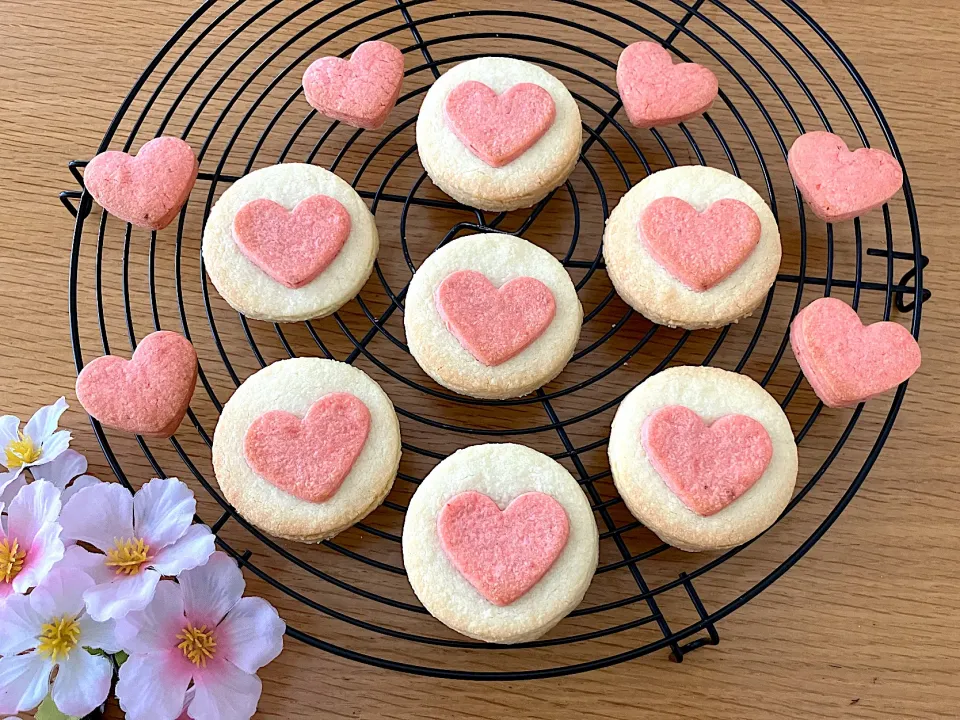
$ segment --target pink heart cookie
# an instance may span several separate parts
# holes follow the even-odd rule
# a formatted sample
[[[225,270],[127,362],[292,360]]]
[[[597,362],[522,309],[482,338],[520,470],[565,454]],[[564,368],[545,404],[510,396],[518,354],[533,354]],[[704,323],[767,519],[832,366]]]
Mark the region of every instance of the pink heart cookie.
[[[905,327],[893,322],[878,322],[865,327],[852,307],[837,298],[820,298],[803,309],[793,320],[790,333],[791,345],[805,376],[820,399],[829,407],[851,407],[893,388],[908,379],[921,365],[921,352],[917,341]]]
[[[500,95],[483,83],[471,80],[461,83],[449,93],[444,104],[444,117],[451,130],[473,154],[492,167],[501,167],[515,160],[535,144],[550,128],[556,117],[556,107],[553,98],[547,90],[533,83],[518,83]]]
[[[460,270],[446,277],[437,288],[435,295],[437,310],[447,327],[465,349],[481,363],[488,366],[500,365],[518,354],[543,334],[555,316],[556,306],[553,294],[543,282],[531,277],[515,278],[498,289],[482,273],[471,270]]]
[[[618,90],[629,120],[635,127],[648,128],[676,124],[701,114],[711,106],[718,94],[718,81],[713,72],[706,67],[693,63],[674,63],[671,54],[657,43],[649,42],[637,42],[626,47],[619,57],[616,76]]]
[[[313,62],[305,71],[302,81],[305,97],[308,103],[324,115],[358,128],[375,129],[382,126],[395,105],[403,83],[404,61],[401,51],[387,42],[371,41],[360,44],[348,61],[338,57],[323,57]]]
[[[244,205],[235,215],[233,225],[234,239],[243,254],[269,276],[291,289],[300,288],[314,280],[333,262],[347,240],[351,227],[351,218],[345,207],[336,199],[322,195],[314,195],[303,200],[290,213],[280,204],[268,199],[258,199]]]
[[[519,495],[503,510],[487,495],[473,490],[455,496],[444,505],[437,518],[437,531],[442,548],[454,566],[484,598],[499,606],[509,605],[525,594],[545,575],[564,549],[569,535],[569,520],[563,506],[551,496],[540,492],[529,492]]]
[[[187,410],[194,391],[198,372],[198,361],[196,352],[190,341],[175,332],[159,331],[146,336],[139,344],[130,360],[115,356],[100,357],[87,364],[79,374],[76,383],[77,398],[86,411],[105,426],[144,436],[166,438],[174,434]]]
[[[318,503],[325,501],[336,493],[351,470],[363,448],[369,433],[371,418],[369,410],[361,400],[348,392],[337,392],[323,396],[313,404],[303,419],[289,412],[278,410],[269,411],[258,417],[249,427],[244,438],[244,455],[251,468],[274,486],[307,502]]]
[[[761,224],[756,212],[746,204],[736,199],[722,199],[711,204],[704,212],[700,213],[684,200],[674,197],[662,197],[650,203],[642,213],[638,225],[641,240],[658,263],[682,283],[696,292],[703,292],[713,287],[737,269],[753,251],[759,242],[761,231]]]
[[[188,198],[197,178],[198,162],[190,146],[181,139],[173,137],[159,137],[143,145],[135,157],[121,151],[108,151],[95,156],[87,165],[84,172],[84,185],[98,203],[112,215],[137,226],[159,231],[170,224]]]
[[[772,457],[773,447],[769,434],[761,423],[745,415],[725,415],[708,426],[695,411],[683,406],[674,405],[661,408],[646,418],[641,429],[641,440],[651,464],[667,485],[688,508],[702,516],[713,515],[729,505],[746,492],[762,476]]]
[[[896,159],[888,153],[877,149],[861,148],[851,152],[842,138],[829,132],[817,131],[800,135],[791,147],[788,156],[789,169],[798,188],[817,216],[828,222],[839,222],[855,218],[883,205],[901,188],[903,179],[902,169]]]

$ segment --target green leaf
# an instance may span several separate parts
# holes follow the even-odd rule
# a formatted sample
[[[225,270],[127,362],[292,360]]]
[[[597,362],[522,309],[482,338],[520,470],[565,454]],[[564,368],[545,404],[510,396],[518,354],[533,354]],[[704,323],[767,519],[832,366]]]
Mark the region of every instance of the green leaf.
[[[47,696],[41,704],[38,709],[35,716],[35,720],[80,720],[79,718],[65,715],[58,710],[51,697]]]
[[[118,668],[126,662],[128,658],[128,654],[121,650],[114,654],[114,660]]]

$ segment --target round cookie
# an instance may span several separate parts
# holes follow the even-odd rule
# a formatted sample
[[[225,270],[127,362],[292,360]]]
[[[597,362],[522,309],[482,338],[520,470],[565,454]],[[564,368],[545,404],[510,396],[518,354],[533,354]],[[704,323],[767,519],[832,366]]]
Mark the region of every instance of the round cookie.
[[[399,424],[392,402],[377,383],[360,370],[341,362],[316,358],[294,358],[273,363],[245,380],[224,407],[214,434],[213,463],[217,481],[225,497],[246,520],[272,535],[302,542],[320,542],[346,529],[377,508],[393,486],[401,455]]]
[[[579,485],[562,465],[535,450],[516,444],[484,444],[461,449],[437,465],[422,482],[410,502],[404,521],[402,547],[405,570],[416,595],[434,617],[458,632],[475,639],[497,643],[516,643],[534,640],[548,631],[580,603],[591,581],[598,562],[599,537],[592,510]]]
[[[486,57],[468,61],[455,66],[436,81],[427,93],[420,109],[416,129],[418,150],[421,162],[435,184],[456,200],[470,206],[493,211],[506,211],[533,205],[568,178],[578,162],[582,137],[581,119],[578,107],[570,93],[559,80],[538,66],[512,58]],[[544,97],[544,90],[552,100],[554,115],[549,125],[550,101]],[[479,92],[470,97],[458,97],[471,88]],[[479,83],[487,86],[493,93],[482,90]],[[506,161],[499,167],[489,164]]]
[[[405,303],[404,326],[410,351],[423,370],[443,386],[465,395],[487,399],[507,399],[530,393],[556,377],[570,359],[578,341],[583,313],[576,290],[566,270],[550,253],[522,239],[509,235],[492,233],[460,237],[441,248],[427,258],[412,278]]]
[[[607,219],[602,249],[608,273],[618,293],[627,303],[650,320],[667,326],[694,329],[724,326],[750,314],[763,301],[776,278],[781,258],[781,241],[775,217],[760,195],[742,180],[721,170],[700,166],[683,166],[653,173],[627,192]],[[641,221],[645,227],[658,226],[663,233],[655,245],[641,235]],[[674,227],[664,227],[666,214],[651,218],[655,207],[673,213]],[[684,247],[677,242],[678,236],[693,244]],[[677,274],[685,269],[688,274],[682,281]],[[690,286],[705,282],[697,290]],[[644,215],[653,203],[650,215]],[[707,240],[698,246],[696,240]]]
[[[369,277],[380,244],[373,215],[351,186],[333,173],[314,165],[290,163],[270,166],[244,176],[227,189],[214,206],[204,229],[202,250],[205,269],[217,289],[230,305],[249,318],[278,322],[291,322],[328,316],[356,295]]]
[[[745,376],[716,368],[694,366],[670,368],[647,379],[625,397],[613,421],[608,451],[614,482],[631,513],[664,541],[688,552],[735,547],[757,536],[775,522],[791,498],[798,472],[797,450],[790,424],[776,400],[756,382]]]

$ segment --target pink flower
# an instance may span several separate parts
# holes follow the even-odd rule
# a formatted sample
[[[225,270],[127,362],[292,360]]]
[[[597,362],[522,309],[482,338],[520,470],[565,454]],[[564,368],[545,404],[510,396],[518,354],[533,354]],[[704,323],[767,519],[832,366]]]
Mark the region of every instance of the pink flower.
[[[30,711],[38,706],[51,689],[51,675],[56,671],[52,686],[52,699],[60,711],[71,716],[85,716],[105,701],[110,688],[112,664],[106,657],[91,654],[86,648],[96,648],[111,652],[119,650],[114,641],[114,623],[96,623],[84,612],[83,594],[94,582],[85,573],[70,568],[56,568],[30,594],[13,596],[0,610],[0,690],[0,713]]]
[[[162,576],[175,576],[186,570],[203,565],[214,551],[214,538],[207,526],[192,523],[196,505],[193,493],[185,484],[175,478],[149,480],[135,495],[116,483],[100,483],[78,490],[65,505],[61,517],[65,541],[83,541],[103,552],[91,553],[77,545],[68,549],[65,564],[83,569],[97,583],[84,593],[88,613],[97,621],[120,618],[129,612],[145,608],[152,598]]]
[[[61,509],[60,494],[52,484],[42,481],[23,486],[10,504],[5,517],[0,518],[0,606],[11,595],[25,593],[40,583],[64,554],[64,546],[61,540],[61,527],[57,520]],[[0,514],[5,509],[0,503]]]
[[[118,623],[118,637],[130,657],[121,667],[116,692],[128,720],[174,720],[180,716],[188,693],[193,692],[195,697],[187,703],[187,717],[197,720],[248,720],[255,712],[261,693],[261,683],[255,672],[278,656],[281,651],[285,626],[274,608],[262,598],[241,598],[245,584],[237,564],[223,552],[215,552],[204,566],[181,573],[179,584],[165,580],[158,585],[153,601],[143,611],[131,613]]]
[[[84,456],[75,450],[67,449],[53,460],[40,466],[30,469],[36,480],[45,480],[51,483],[61,491],[61,502],[64,506],[72,496],[82,489],[102,482],[95,477],[85,474],[88,464]]]

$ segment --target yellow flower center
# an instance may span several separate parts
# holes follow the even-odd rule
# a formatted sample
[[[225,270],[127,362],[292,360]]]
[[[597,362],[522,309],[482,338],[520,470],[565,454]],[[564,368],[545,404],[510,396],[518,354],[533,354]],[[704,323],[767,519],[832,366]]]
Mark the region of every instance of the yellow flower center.
[[[31,438],[25,435],[22,431],[18,431],[18,439],[12,440],[5,449],[6,461],[6,467],[11,470],[16,469],[26,464],[32,463],[39,459],[41,455],[41,449],[35,446]]]
[[[26,556],[26,551],[19,548],[18,540],[14,539],[4,538],[0,543],[0,582],[11,583],[23,568]]]
[[[138,573],[143,565],[149,560],[149,546],[141,539],[137,538],[122,540],[114,538],[115,547],[106,553],[107,557],[106,566],[115,568],[116,575],[134,575]]]
[[[205,667],[208,660],[213,657],[216,651],[216,641],[213,635],[212,631],[208,631],[205,625],[195,628],[188,622],[185,628],[176,637],[180,642],[177,646],[188,660],[198,667]]]
[[[73,617],[65,615],[42,626],[37,651],[42,654],[48,655],[53,662],[66,659],[71,651],[77,646],[81,632],[79,625]]]

